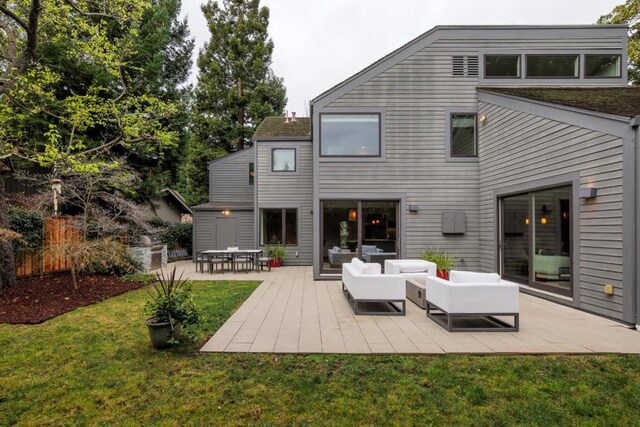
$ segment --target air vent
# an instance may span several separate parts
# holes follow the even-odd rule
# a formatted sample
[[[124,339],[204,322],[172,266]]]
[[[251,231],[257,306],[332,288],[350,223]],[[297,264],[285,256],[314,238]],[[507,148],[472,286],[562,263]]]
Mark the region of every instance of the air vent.
[[[452,76],[478,76],[478,69],[479,69],[477,56],[452,56]]]
[[[464,57],[462,56],[453,56],[452,59],[452,70],[453,76],[464,76]]]
[[[478,68],[479,70],[478,61],[478,57],[476,56],[468,56],[467,59],[467,75],[470,76],[478,76]]]

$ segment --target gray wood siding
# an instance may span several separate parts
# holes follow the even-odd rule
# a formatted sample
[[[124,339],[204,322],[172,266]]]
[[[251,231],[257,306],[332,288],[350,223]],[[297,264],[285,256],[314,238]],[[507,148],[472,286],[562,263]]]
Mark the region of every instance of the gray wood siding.
[[[213,249],[226,249],[216,247],[216,218],[229,218],[223,216],[221,212],[217,211],[203,210],[196,210],[194,213],[194,222],[195,226],[194,233],[194,252],[199,251]],[[237,243],[240,248],[255,248],[254,235],[254,220],[253,211],[232,211],[230,217],[234,217],[238,219],[238,239]]]
[[[499,50],[510,51],[524,49],[533,51],[622,49],[623,39],[619,34],[595,35],[591,37],[549,37],[541,30],[537,39],[526,35],[518,39],[499,38],[481,39],[441,38],[400,62],[394,65],[325,106],[319,106],[314,112],[314,127],[319,127],[318,115],[327,107],[335,111],[340,109],[377,108],[384,110],[385,119],[385,158],[375,162],[331,162],[321,158],[318,163],[317,186],[318,196],[331,193],[386,192],[405,193],[406,204],[419,204],[419,213],[406,213],[406,221],[403,225],[406,249],[402,257],[417,257],[421,248],[438,247],[455,253],[458,258],[456,269],[479,269],[484,262],[478,250],[480,244],[479,201],[479,163],[446,162],[445,134],[448,130],[448,110],[477,108],[477,95],[478,77],[452,77],[452,55],[476,56],[483,50]],[[443,235],[441,231],[441,213],[445,210],[462,210],[466,216],[466,233],[462,235]],[[620,84],[601,80],[576,80],[576,84],[589,85]],[[544,86],[545,81],[515,80],[511,84],[518,85],[536,83]]]
[[[261,141],[256,144],[258,161],[257,168],[258,189],[257,194],[257,208],[298,208],[298,246],[286,246],[287,256],[284,261],[286,265],[312,265],[313,259],[313,240],[312,236],[313,222],[313,171],[312,148],[311,141],[285,141],[281,142],[271,141]],[[296,173],[271,173],[271,152],[272,148],[295,148],[297,152]],[[260,220],[259,215],[256,215],[258,224]],[[298,258],[294,255],[298,251]],[[259,224],[256,229],[259,233]]]
[[[623,261],[623,224],[622,205],[623,183],[623,142],[621,138],[487,103],[480,103],[480,113],[490,118],[485,126],[480,126],[480,253],[482,270],[495,272],[497,255],[496,242],[496,201],[495,192],[511,186],[551,177],[574,173],[579,174],[580,186],[592,185],[598,188],[598,196],[592,200],[580,199],[578,212],[573,212],[573,221],[578,221],[579,237],[579,247],[572,248],[574,258],[578,258],[580,283],[574,280],[574,287],[579,287],[579,306],[590,311],[621,319],[623,308],[623,285],[622,281]],[[614,297],[607,297],[602,291],[603,285],[611,283],[615,289]]]
[[[248,163],[254,162],[254,148],[246,149],[241,152],[233,153],[226,157],[214,161],[209,164],[209,201],[226,203],[231,202],[254,202],[254,187],[248,185]]]

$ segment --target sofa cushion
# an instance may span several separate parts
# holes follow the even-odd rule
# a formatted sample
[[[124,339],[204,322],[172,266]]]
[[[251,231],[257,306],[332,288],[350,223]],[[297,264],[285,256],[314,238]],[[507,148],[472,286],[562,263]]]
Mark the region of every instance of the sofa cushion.
[[[463,271],[459,271],[451,270],[449,276],[449,281],[452,283],[500,283],[500,276],[495,273],[483,273]]]
[[[374,245],[362,245],[362,254],[364,255],[374,253],[378,252],[377,251],[377,247]]]
[[[429,269],[429,264],[423,261],[416,260],[414,261],[404,261],[399,267],[400,273],[413,273],[424,272]]]

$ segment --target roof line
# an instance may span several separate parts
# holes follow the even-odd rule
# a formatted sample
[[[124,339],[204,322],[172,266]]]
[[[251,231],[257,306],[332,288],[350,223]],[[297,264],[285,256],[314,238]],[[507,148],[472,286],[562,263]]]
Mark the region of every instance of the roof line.
[[[176,190],[174,190],[168,187],[167,187],[162,190],[168,192],[174,199],[178,201],[178,202],[185,210],[191,214],[193,214],[191,208],[187,205],[185,200],[183,196]]]
[[[241,150],[226,154],[227,155],[209,161],[209,164],[222,162],[230,159],[254,149],[254,147],[252,146]]]
[[[309,104],[313,105],[326,97],[351,83],[372,70],[380,66],[402,52],[421,42],[441,30],[516,30],[539,29],[551,30],[556,29],[560,30],[573,29],[628,29],[627,25],[620,24],[606,25],[585,24],[583,25],[486,25],[450,25],[436,26],[406,43],[398,48],[332,87],[323,92],[311,100]]]

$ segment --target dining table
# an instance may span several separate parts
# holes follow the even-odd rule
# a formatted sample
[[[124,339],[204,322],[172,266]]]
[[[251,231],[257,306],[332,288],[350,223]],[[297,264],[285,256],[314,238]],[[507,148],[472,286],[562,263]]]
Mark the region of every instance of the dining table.
[[[206,259],[208,265],[210,257],[229,259],[232,266],[232,271],[236,273],[235,262],[236,257],[243,256],[251,257],[254,269],[258,269],[258,260],[263,251],[262,249],[214,249],[210,250],[205,250],[201,252],[200,263],[200,272],[203,272],[203,266]]]

